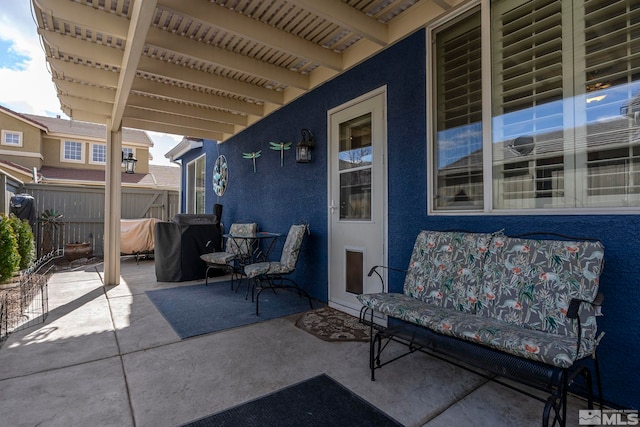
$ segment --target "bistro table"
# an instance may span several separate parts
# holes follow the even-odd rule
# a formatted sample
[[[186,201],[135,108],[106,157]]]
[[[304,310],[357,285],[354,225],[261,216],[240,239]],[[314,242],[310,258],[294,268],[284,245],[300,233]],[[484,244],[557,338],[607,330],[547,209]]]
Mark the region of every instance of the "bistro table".
[[[239,260],[239,266],[244,276],[244,266],[257,262],[264,262],[269,260],[269,256],[275,245],[278,238],[282,236],[282,233],[266,232],[259,232],[254,235],[235,235],[228,233],[223,235],[224,238],[233,240],[238,247],[251,247],[248,257]],[[250,283],[247,287],[246,299],[248,296],[250,287]]]

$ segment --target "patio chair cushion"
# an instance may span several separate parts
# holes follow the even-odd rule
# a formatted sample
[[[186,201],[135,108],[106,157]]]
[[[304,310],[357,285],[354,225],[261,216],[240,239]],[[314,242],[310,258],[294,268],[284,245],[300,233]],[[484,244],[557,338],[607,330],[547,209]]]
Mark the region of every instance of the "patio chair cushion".
[[[244,271],[245,275],[249,278],[254,278],[266,274],[287,274],[292,272],[293,270],[279,262],[258,262],[260,263],[255,263],[245,266]]]
[[[235,259],[237,255],[232,253],[224,252],[215,252],[201,255],[200,257],[203,261],[209,265],[213,264],[214,265],[218,265],[225,266],[234,259]]]
[[[290,272],[295,269],[299,253],[304,236],[304,234],[307,230],[307,225],[292,225],[288,233],[283,249],[281,257],[280,264]]]
[[[221,252],[215,252],[201,255],[200,257],[208,266],[215,265],[226,266],[238,257],[245,258],[250,257],[253,245],[252,239],[250,240],[227,238],[226,246],[226,250]],[[231,225],[229,233],[235,236],[255,236],[257,232],[257,223],[235,223]]]
[[[253,246],[253,240],[249,240],[228,238],[226,244],[225,251],[226,253],[238,255],[242,257],[249,257],[251,254]],[[229,234],[236,236],[240,236],[247,237],[256,236],[257,232],[257,223],[233,223],[229,230]]]

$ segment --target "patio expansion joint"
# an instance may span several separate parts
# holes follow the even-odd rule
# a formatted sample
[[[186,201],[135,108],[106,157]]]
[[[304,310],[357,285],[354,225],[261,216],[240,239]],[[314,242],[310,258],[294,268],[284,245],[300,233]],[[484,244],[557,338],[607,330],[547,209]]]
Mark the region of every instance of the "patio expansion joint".
[[[474,393],[481,388],[493,380],[480,377],[482,380],[478,382],[476,386],[472,387],[467,390],[457,398],[453,400],[436,411],[430,414],[422,420],[421,420],[419,425],[426,425],[430,422],[436,419],[461,401],[465,399],[469,396]]]
[[[131,416],[132,423],[134,427],[136,426],[136,420],[129,383],[125,367],[124,360],[124,355],[120,344],[116,330],[116,326],[114,318],[114,315],[110,299],[107,288],[103,285],[102,287],[109,310],[109,316],[114,337],[117,349],[118,349],[118,356],[122,373],[130,412]]]

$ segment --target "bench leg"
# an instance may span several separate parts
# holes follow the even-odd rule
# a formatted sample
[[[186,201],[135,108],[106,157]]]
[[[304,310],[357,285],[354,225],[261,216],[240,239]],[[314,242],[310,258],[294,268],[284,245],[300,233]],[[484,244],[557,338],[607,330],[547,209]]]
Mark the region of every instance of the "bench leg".
[[[362,307],[359,316],[360,322],[366,322],[368,313],[370,313],[368,321],[370,325],[370,338],[369,365],[371,372],[371,381],[375,381],[376,360],[379,366],[379,355],[381,344],[381,339],[378,333],[374,334],[374,310],[367,307]],[[378,352],[376,357],[376,342],[378,342]]]
[[[601,378],[598,360],[596,351],[593,355],[594,360],[594,364],[596,376],[596,383],[598,388],[599,410],[603,410],[604,405],[603,404],[603,394]]]
[[[549,418],[551,414],[551,410],[553,409],[554,415],[551,425],[554,426],[558,425],[562,427],[566,427],[567,400],[569,381],[569,373],[568,369],[562,369],[560,373],[557,389],[549,397],[546,402],[543,413],[543,418],[542,423],[543,427],[549,427]]]

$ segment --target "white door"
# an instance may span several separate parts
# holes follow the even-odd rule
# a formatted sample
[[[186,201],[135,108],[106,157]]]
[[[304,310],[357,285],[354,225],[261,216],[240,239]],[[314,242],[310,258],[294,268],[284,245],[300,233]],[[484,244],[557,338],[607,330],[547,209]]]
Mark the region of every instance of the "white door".
[[[386,265],[386,198],[386,90],[382,88],[349,103],[329,111],[328,171],[329,234],[329,306],[357,316],[362,306],[356,298],[358,294],[382,291],[378,276],[367,277],[368,270],[375,265]]]

